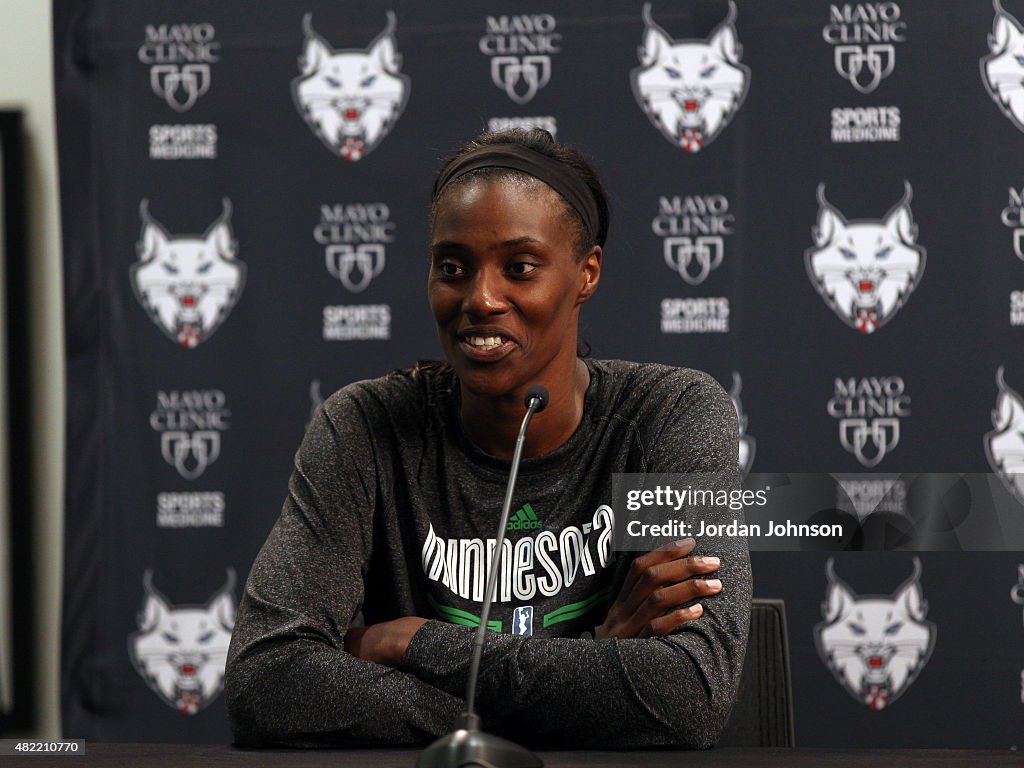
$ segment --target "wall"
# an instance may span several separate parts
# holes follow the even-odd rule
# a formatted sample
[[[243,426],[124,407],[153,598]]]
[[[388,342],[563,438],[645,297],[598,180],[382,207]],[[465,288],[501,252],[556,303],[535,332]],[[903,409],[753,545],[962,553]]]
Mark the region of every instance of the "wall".
[[[1020,166],[1024,103],[1003,104],[998,86],[1019,81],[1019,61],[1001,49],[1020,36],[1024,0],[1003,0],[1006,12],[986,4],[902,0],[878,4],[744,0],[656,0],[645,15],[640,2],[561,0],[546,14],[507,17],[507,4],[302,1],[263,4],[104,0],[55,0],[61,148],[69,371],[63,722],[67,735],[107,741],[225,741],[229,732],[215,661],[226,650],[227,606],[279,512],[289,467],[312,408],[338,386],[440,353],[424,297],[429,186],[439,158],[486,125],[543,124],[596,159],[612,195],[614,215],[598,293],[583,313],[583,332],[596,355],[700,367],[733,392],[743,431],[743,464],[758,472],[875,472],[827,502],[865,522],[867,548],[911,524],[936,536],[918,559],[909,553],[754,552],[755,593],[785,599],[793,645],[796,737],[801,746],[1005,746],[1021,743],[1021,615],[1018,553],[940,550],[982,518],[944,509],[946,489],[909,474],[923,471],[990,472],[991,495],[1018,512],[1024,493],[1008,477],[1024,415],[1024,357],[1024,207]],[[476,608],[436,577],[428,568],[421,615],[462,618]],[[574,503],[592,511],[609,500],[597,483]],[[156,631],[170,612],[204,631]],[[867,638],[856,661],[843,655],[855,636]],[[201,660],[176,664],[177,653],[201,646]],[[965,621],[963,573],[971,573],[970,617]],[[948,498],[982,498],[957,483]],[[924,508],[948,515],[918,527]],[[540,498],[530,508],[554,529]],[[402,540],[419,552],[419,531]],[[848,620],[851,605],[872,619]]]
[[[51,4],[37,0],[0,0],[0,109],[22,109],[25,115],[29,227],[30,305],[34,310],[28,319],[34,352],[29,372],[39,396],[33,418],[35,479],[34,500],[37,607],[36,611],[38,674],[38,735],[49,738],[59,735],[58,704],[59,603],[62,574],[63,446],[64,385],[60,239],[52,67]]]

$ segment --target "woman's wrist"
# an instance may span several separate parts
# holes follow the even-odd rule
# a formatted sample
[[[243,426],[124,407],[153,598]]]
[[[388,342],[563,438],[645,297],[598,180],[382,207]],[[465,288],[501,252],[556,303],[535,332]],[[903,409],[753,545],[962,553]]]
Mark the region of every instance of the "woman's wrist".
[[[344,642],[345,650],[360,659],[394,667],[400,662],[413,636],[427,620],[415,616],[411,616],[363,627],[353,628],[346,633]]]

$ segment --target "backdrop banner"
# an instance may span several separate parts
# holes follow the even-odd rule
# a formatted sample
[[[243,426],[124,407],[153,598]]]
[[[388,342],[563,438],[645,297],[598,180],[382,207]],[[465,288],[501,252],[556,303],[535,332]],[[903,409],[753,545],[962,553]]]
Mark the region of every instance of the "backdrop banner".
[[[62,196],[68,376],[66,545],[62,677],[64,735],[102,741],[221,742],[231,738],[222,695],[224,661],[242,584],[281,507],[294,454],[312,413],[331,391],[441,353],[426,300],[429,192],[440,160],[484,128],[541,127],[593,157],[612,193],[613,217],[600,291],[583,313],[583,334],[596,355],[704,368],[731,393],[740,417],[740,472],[845,475],[846,516],[865,516],[884,499],[894,519],[921,505],[907,477],[914,473],[989,473],[994,503],[1024,515],[1024,42],[1024,0],[832,3],[814,0],[551,1],[521,13],[498,1],[437,3],[54,0],[55,63]],[[757,552],[753,553],[756,595],[786,599],[792,648],[797,744],[809,746],[1024,747],[1024,556],[1016,552]],[[955,515],[942,513],[952,539],[967,541]]]

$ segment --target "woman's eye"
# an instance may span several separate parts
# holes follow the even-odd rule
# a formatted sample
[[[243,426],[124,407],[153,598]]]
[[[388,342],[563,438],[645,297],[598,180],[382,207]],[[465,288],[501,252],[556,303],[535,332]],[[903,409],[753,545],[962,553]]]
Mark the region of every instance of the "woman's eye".
[[[443,277],[453,277],[458,276],[461,272],[461,267],[455,263],[449,262],[443,262],[438,267],[438,268]]]
[[[511,272],[516,275],[525,275],[531,273],[537,268],[536,265],[528,262],[515,262],[510,267]]]

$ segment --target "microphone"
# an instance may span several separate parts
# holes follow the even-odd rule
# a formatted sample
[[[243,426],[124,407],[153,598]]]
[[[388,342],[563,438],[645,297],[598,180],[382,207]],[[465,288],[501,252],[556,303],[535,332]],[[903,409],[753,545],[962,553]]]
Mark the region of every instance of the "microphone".
[[[542,768],[544,762],[522,746],[480,730],[480,717],[474,712],[477,681],[489,614],[500,570],[500,558],[527,428],[534,414],[543,410],[548,405],[549,393],[543,385],[535,384],[527,389],[524,400],[527,409],[516,442],[501,513],[493,559],[488,577],[479,625],[475,634],[468,676],[466,697],[467,707],[460,719],[455,731],[437,740],[422,752],[417,761],[417,768]]]
[[[549,400],[549,395],[548,390],[542,385],[536,384],[530,386],[526,391],[524,403],[529,410],[533,401],[537,401],[537,404],[533,411],[535,413],[539,413],[545,409]]]

